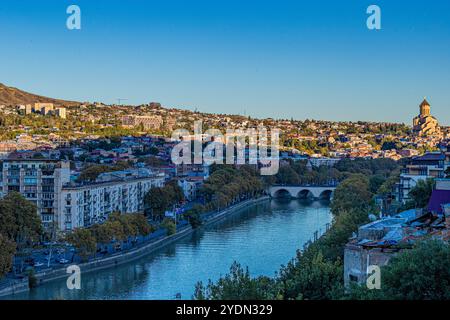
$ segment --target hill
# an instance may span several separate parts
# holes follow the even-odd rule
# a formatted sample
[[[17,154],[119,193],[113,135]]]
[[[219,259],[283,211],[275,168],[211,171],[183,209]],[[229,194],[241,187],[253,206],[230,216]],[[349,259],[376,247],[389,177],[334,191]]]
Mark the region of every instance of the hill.
[[[56,105],[62,105],[67,106],[78,105],[81,103],[73,101],[69,101],[42,96],[35,94],[29,93],[13,87],[9,87],[1,83],[0,84],[0,105],[16,105],[20,104],[22,105],[27,104],[31,104],[37,102],[41,102],[52,103]]]

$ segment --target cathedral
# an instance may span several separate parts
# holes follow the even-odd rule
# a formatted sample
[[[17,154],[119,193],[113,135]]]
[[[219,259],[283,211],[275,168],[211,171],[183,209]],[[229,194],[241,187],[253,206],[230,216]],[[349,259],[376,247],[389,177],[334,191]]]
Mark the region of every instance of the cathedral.
[[[439,126],[437,119],[430,114],[430,110],[431,108],[429,104],[425,98],[424,100],[420,105],[420,114],[413,119],[413,131],[415,135],[422,136],[439,136],[441,132]]]

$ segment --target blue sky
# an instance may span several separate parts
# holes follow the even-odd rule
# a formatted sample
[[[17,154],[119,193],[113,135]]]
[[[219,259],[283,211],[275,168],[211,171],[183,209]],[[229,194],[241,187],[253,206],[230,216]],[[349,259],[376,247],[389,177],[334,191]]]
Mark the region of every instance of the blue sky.
[[[338,120],[358,120],[410,122],[424,96],[431,102],[433,114],[445,125],[450,125],[450,1],[321,0],[309,1],[166,0],[162,1],[50,0],[33,1],[1,0],[0,5],[0,82],[39,94],[68,99],[115,103],[117,98],[127,98],[129,103],[136,104],[158,101],[167,106],[201,110],[207,112],[245,114],[260,117]],[[79,5],[82,12],[82,30],[70,32],[66,27],[66,7],[71,4]],[[366,28],[366,8],[372,4],[380,5],[382,12],[382,31],[371,31]]]

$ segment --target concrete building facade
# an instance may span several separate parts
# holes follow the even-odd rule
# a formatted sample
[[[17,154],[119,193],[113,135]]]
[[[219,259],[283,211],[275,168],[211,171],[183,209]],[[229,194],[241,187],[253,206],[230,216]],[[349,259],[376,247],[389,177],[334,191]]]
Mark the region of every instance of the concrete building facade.
[[[87,227],[93,224],[103,222],[111,212],[129,213],[140,212],[144,210],[144,196],[151,188],[164,186],[164,174],[154,173],[147,169],[136,169],[106,173],[99,176],[95,183],[83,184],[71,182],[69,162],[56,160],[12,159],[6,159],[3,163],[0,179],[1,183],[0,190],[2,197],[11,192],[19,192],[28,200],[37,205],[37,213],[40,217],[44,228],[62,231],[68,231],[82,227]]]

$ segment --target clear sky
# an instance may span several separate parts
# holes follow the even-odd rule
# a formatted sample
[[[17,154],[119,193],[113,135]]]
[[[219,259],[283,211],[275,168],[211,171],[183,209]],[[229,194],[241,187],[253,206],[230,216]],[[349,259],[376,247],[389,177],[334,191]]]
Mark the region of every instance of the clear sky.
[[[67,99],[113,103],[119,98],[128,98],[128,103],[135,104],[157,101],[166,106],[185,108],[217,113],[236,113],[262,117],[337,120],[358,120],[410,122],[424,96],[431,102],[433,113],[442,124],[450,125],[450,1],[362,0],[275,0],[163,0],[156,1],[56,0],[1,0],[0,5],[0,82],[39,94]],[[380,5],[382,12],[382,31],[369,31],[366,26],[366,8],[372,4]],[[66,8],[71,4],[79,5],[82,12],[82,30],[72,32],[66,28]]]

